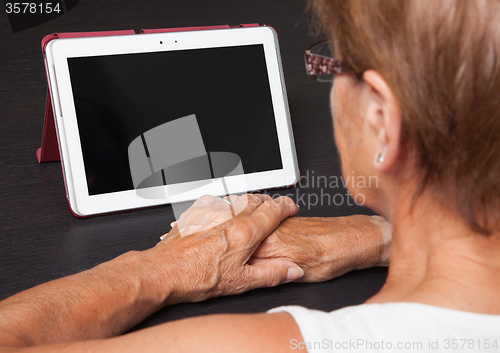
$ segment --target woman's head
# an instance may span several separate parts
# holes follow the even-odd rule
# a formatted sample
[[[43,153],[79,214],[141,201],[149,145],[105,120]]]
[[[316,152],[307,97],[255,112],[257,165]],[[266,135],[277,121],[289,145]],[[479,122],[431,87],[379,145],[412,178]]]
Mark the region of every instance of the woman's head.
[[[335,44],[335,56],[342,59],[356,75],[337,75],[333,89],[332,99],[337,142],[342,159],[345,174],[378,175],[381,179],[406,174],[418,179],[419,191],[430,191],[442,204],[455,208],[474,230],[487,233],[497,226],[485,220],[485,213],[500,209],[500,1],[484,0],[407,0],[311,0],[311,6],[327,34]],[[381,191],[370,191],[374,206],[381,208],[376,202],[389,202],[381,184]],[[374,159],[382,152],[383,162]],[[392,97],[394,102],[383,101]]]

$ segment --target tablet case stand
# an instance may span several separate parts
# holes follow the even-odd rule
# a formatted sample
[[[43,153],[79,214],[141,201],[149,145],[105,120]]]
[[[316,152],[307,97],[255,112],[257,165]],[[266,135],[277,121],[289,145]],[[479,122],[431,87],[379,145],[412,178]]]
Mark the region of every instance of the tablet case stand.
[[[60,160],[60,153],[55,124],[55,119],[50,90],[48,88],[47,95],[45,113],[44,124],[41,147],[35,152],[39,163],[58,161]],[[123,30],[121,31],[87,32],[56,33],[45,36],[42,41],[42,51],[45,60],[45,50],[48,43],[54,39],[105,36],[130,35],[135,35],[135,30]],[[140,34],[175,32],[203,30],[224,29],[243,27],[256,27],[261,26],[257,23],[251,24],[243,24],[235,26],[224,25],[214,26],[190,27],[155,29],[142,29]],[[48,72],[47,77],[48,80]]]

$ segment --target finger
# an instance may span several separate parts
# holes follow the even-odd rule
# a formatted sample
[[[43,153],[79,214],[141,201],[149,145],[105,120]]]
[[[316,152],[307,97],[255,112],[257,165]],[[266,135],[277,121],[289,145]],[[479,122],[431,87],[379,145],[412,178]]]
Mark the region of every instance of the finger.
[[[227,208],[227,206],[234,206],[234,204],[241,198],[237,195],[227,195],[229,196],[217,197],[216,196],[216,201],[214,207]]]
[[[245,194],[240,197],[233,203],[233,207],[235,215],[242,213],[245,215],[248,215],[254,212],[266,199],[266,195],[254,194]]]
[[[268,195],[262,194],[246,194],[241,197],[235,205],[235,213],[237,214],[241,213],[243,215],[249,215],[253,213],[259,206],[267,200],[272,198]]]
[[[245,194],[241,196],[235,195],[231,195],[224,197],[232,202],[233,210],[236,216],[238,213],[250,214],[261,204],[267,199],[271,197],[267,195],[255,194]],[[220,203],[222,208],[227,208],[227,202],[220,202],[220,198],[216,203],[218,207]]]
[[[233,205],[237,200],[238,196],[234,195],[230,195],[219,199],[212,207],[213,210],[215,210],[220,213],[224,213],[228,212],[229,216],[225,221],[234,217],[235,215]]]
[[[240,196],[236,195],[229,195],[225,197],[230,200],[233,204],[237,202],[240,198]]]
[[[245,269],[244,276],[248,285],[248,289],[251,289],[263,287],[272,287],[277,285],[294,281],[304,276],[304,272],[301,268],[291,261],[282,259],[252,259],[251,264],[245,265]]]
[[[257,235],[262,239],[272,233],[285,218],[295,215],[299,210],[298,206],[290,198],[281,196],[273,200],[270,198],[260,205],[248,218],[249,222],[253,225]]]
[[[239,197],[235,195],[227,196],[223,198],[204,195],[197,200],[187,211],[183,213],[177,223],[179,227],[179,232],[182,237],[210,229],[223,223],[234,217],[234,213],[232,206],[229,202],[236,202]],[[224,203],[220,201],[224,199]]]
[[[210,207],[216,203],[220,198],[209,195],[203,195],[195,201],[191,207]]]

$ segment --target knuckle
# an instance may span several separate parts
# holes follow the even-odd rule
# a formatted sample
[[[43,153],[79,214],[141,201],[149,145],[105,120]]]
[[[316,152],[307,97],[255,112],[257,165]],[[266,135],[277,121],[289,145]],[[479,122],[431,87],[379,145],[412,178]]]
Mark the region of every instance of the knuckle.
[[[268,279],[268,283],[267,283],[269,287],[275,287],[281,283],[278,270],[277,268],[273,268],[272,270],[271,268],[270,274]]]
[[[290,197],[286,196],[280,196],[280,197],[276,199],[279,204],[289,206],[293,205],[296,203]]]
[[[246,194],[248,201],[248,206],[259,206],[262,202],[261,197],[257,196],[259,195],[251,194]]]
[[[282,207],[280,203],[277,202],[271,198],[270,198],[265,201],[265,205],[268,207],[269,211],[276,215],[282,214],[281,213]]]
[[[191,207],[192,208],[205,208],[213,202],[214,197],[206,194],[198,198]]]
[[[273,199],[272,198],[271,196],[267,194],[264,194],[262,195],[264,198],[263,202],[265,202]]]
[[[291,198],[288,196],[282,196],[284,200],[284,202],[288,205],[295,205],[295,201]]]
[[[252,237],[253,237],[253,227],[251,223],[245,220],[236,220],[238,221],[231,222],[227,222],[225,226],[227,233],[228,234],[237,236],[238,239],[247,240]]]
[[[204,201],[206,201],[214,199],[213,198],[213,196],[206,194],[202,196],[197,200]]]

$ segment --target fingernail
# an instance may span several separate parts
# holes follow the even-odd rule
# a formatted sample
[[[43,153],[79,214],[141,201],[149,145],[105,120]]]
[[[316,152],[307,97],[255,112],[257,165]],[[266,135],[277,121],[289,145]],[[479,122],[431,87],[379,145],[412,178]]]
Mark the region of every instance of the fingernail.
[[[177,222],[175,221],[174,221],[169,225],[173,228]]]
[[[292,267],[288,269],[288,271],[286,281],[285,283],[291,282],[296,280],[304,276],[304,271],[298,266],[294,267]]]
[[[166,233],[164,236],[163,234],[160,238],[161,242],[166,236]]]

